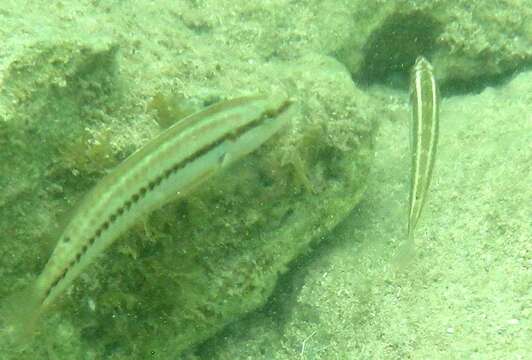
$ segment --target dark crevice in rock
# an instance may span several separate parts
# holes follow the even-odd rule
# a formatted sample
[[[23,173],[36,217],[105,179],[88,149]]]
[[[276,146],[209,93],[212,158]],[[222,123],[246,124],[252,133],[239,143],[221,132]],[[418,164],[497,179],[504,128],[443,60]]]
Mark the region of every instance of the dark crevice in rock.
[[[376,83],[388,83],[398,77],[401,83],[407,76],[409,70],[414,63],[417,56],[422,55],[429,58],[434,49],[437,37],[441,32],[443,27],[435,18],[428,14],[420,11],[394,14],[386,19],[370,36],[364,47],[364,59],[359,72],[353,75],[354,80],[362,85],[370,85]]]

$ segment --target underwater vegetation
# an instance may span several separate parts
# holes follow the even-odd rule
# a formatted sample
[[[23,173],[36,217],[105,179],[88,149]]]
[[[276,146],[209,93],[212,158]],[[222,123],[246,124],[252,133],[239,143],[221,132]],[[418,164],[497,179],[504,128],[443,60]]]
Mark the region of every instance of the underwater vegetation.
[[[366,86],[398,85],[419,52],[427,52],[448,92],[459,78],[469,87],[468,79],[492,80],[530,62],[530,33],[525,20],[529,6],[523,2],[417,1],[403,0],[387,2],[332,2],[167,1],[112,4],[98,1],[55,4],[44,2],[5,2],[0,12],[0,147],[0,223],[1,241],[0,288],[1,300],[26,287],[41,273],[65,227],[83,197],[122,161],[181,119],[219,101],[257,94],[289,94],[294,101],[291,125],[227,172],[210,180],[178,202],[173,202],[141,219],[66,290],[42,320],[31,347],[18,354],[0,338],[1,355],[7,358],[173,358],[265,304],[278,282],[279,276],[293,267],[294,260],[309,252],[360,202],[373,161],[376,124],[390,118],[401,119],[403,104],[358,88],[362,78]],[[417,40],[417,46],[396,46],[405,39]]]
[[[304,66],[331,66],[332,73],[324,73],[325,78],[307,75],[295,82],[308,82],[314,100],[311,106],[296,102],[289,126],[277,137],[224,173],[179,200],[145,217],[134,226],[78,279],[43,317],[36,330],[35,343],[69,344],[69,352],[90,351],[117,356],[146,356],[155,351],[162,355],[181,351],[212,335],[244,314],[262,305],[274,289],[277,277],[288,269],[288,264],[337,223],[360,199],[371,160],[374,129],[372,109],[366,106],[369,100],[362,93],[352,96],[356,91],[345,72],[328,60],[307,58]],[[149,132],[156,134],[198,108],[173,89],[155,91],[142,107],[130,104],[124,81],[118,77],[115,46],[110,44],[107,51],[73,51],[74,56],[89,58],[78,63],[99,63],[98,67],[78,66],[66,75],[63,88],[46,81],[26,100],[39,106],[19,107],[5,123],[11,151],[21,142],[37,142],[39,147],[18,155],[16,162],[24,165],[17,169],[14,158],[2,158],[3,166],[16,168],[10,173],[26,179],[30,169],[34,176],[24,189],[14,176],[2,180],[15,205],[4,195],[1,209],[10,211],[0,224],[18,245],[5,242],[3,250],[17,255],[1,266],[6,270],[1,297],[6,297],[24,288],[38,276],[64,227],[81,198],[107,173],[147,140],[127,141],[121,137],[136,139],[129,119],[137,115],[152,127]],[[339,110],[329,94],[312,85],[327,81],[328,74],[345,76],[344,94],[335,97],[342,101],[356,97],[359,104]],[[294,85],[298,64],[291,68],[279,67],[276,75],[286,88]],[[49,55],[62,54],[70,43],[60,43],[50,46]],[[18,77],[7,77],[14,84],[4,90],[4,96],[11,96],[10,88],[24,89]],[[30,127],[38,130],[35,138],[27,134]],[[26,66],[23,71],[34,72],[33,66]],[[41,194],[38,198],[33,195],[34,188]],[[31,120],[21,127],[24,117]],[[25,217],[12,216],[23,211]],[[39,51],[39,46],[24,51]],[[39,353],[39,345],[30,351]],[[210,95],[205,103],[213,102]]]

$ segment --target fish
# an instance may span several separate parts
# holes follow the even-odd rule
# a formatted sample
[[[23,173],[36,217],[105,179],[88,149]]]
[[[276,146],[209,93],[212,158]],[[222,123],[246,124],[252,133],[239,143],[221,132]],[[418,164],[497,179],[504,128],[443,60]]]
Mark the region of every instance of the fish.
[[[410,83],[411,127],[410,136],[411,158],[411,170],[409,204],[408,225],[408,242],[410,248],[414,246],[414,232],[426,200],[433,172],[439,133],[439,115],[440,97],[432,66],[424,57],[418,56],[411,72]]]
[[[62,233],[55,248],[40,274],[33,283],[15,303],[18,315],[12,316],[6,332],[15,333],[18,326],[29,329],[46,309],[74,282],[85,269],[125,232],[147,214],[180,197],[185,196],[200,184],[255,150],[283,128],[288,123],[293,100],[284,96],[259,96],[242,97],[221,102],[182,119],[161,133],[131,155],[97,183],[93,189],[85,196]]]

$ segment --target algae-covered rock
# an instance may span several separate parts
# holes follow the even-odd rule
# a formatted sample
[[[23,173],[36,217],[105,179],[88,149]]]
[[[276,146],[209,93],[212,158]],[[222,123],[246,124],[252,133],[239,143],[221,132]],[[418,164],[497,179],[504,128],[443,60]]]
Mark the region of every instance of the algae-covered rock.
[[[275,286],[279,275],[286,271],[293,260],[309,250],[357,204],[363,194],[372,156],[376,104],[356,88],[344,67],[333,59],[322,55],[309,54],[294,61],[264,61],[249,67],[250,74],[240,74],[241,89],[214,89],[195,101],[204,105],[243,93],[277,92],[290,94],[294,101],[293,119],[284,131],[230,170],[214,178],[190,196],[158,210],[126,234],[83,274],[64,295],[60,304],[44,315],[31,346],[20,353],[0,339],[0,346],[7,357],[52,358],[148,358],[172,359],[185,349],[204,340],[238,318],[264,304]],[[63,218],[82,196],[116,163],[140,146],[137,134],[128,119],[137,116],[147,124],[138,127],[153,130],[160,112],[131,105],[126,89],[134,83],[119,75],[116,45],[99,46],[81,41],[54,41],[30,43],[5,60],[2,76],[4,88],[0,101],[2,105],[2,182],[0,231],[7,237],[2,244],[2,271],[1,297],[5,297],[29,284],[42,269],[62,228]],[[178,118],[190,104],[184,103],[173,108]],[[221,79],[234,77],[239,71],[229,68]],[[164,88],[153,95],[164,96]]]
[[[309,244],[316,242],[344,217],[358,202],[363,192],[372,154],[372,105],[354,86],[343,68],[331,59],[318,57],[306,59],[300,64],[268,66],[270,77],[278,78],[281,90],[290,91],[297,86],[301,90],[295,94],[297,110],[287,131],[233,168],[209,182],[203,189],[183,200],[159,210],[121,241],[91,273],[94,277],[75,287],[64,314],[92,348],[121,353],[149,354],[152,350],[164,359],[212,335],[234,320],[264,304],[275,285],[278,277],[296,257],[309,250]],[[331,92],[330,83],[337,84],[337,91]],[[79,307],[91,301],[95,308],[87,306]]]
[[[26,181],[31,166],[37,167],[33,173],[40,173],[51,166],[51,153],[60,149],[53,149],[54,144],[63,144],[69,141],[78,140],[86,125],[91,122],[102,121],[103,115],[97,115],[87,104],[96,104],[103,107],[112,91],[114,74],[116,67],[114,62],[116,47],[112,42],[102,42],[99,47],[73,40],[48,40],[38,39],[14,51],[0,60],[0,121],[3,150],[1,154],[2,177],[0,179],[0,187],[17,194],[30,185],[20,182],[23,177]],[[10,195],[5,193],[3,201],[8,201]],[[29,156],[33,161],[25,161]]]
[[[404,120],[382,122],[376,140],[376,157],[368,180],[371,185],[356,210],[328,235],[326,241],[282,279],[269,305],[233,325],[201,347],[199,359],[219,360],[234,359],[272,360],[317,359],[527,359],[530,355],[531,303],[532,217],[532,107],[532,71],[521,73],[504,86],[486,88],[482,93],[448,98],[442,102],[441,122],[442,128],[434,177],[435,182],[416,234],[416,254],[409,263],[398,264],[396,257],[400,243],[407,235],[407,217],[406,195],[409,184],[408,149],[408,107],[395,105],[408,95],[403,92],[382,91],[382,97],[396,98],[383,106]]]
[[[53,227],[47,214],[53,208],[56,201],[63,202],[69,197],[68,190],[79,191],[84,186],[75,185],[77,181],[87,181],[70,173],[66,176],[64,166],[60,175],[56,170],[62,156],[75,156],[77,165],[84,154],[66,155],[70,145],[88,139],[86,127],[105,119],[105,110],[89,108],[88,103],[103,107],[115,96],[113,79],[116,67],[114,62],[116,46],[109,42],[102,43],[101,48],[84,43],[68,40],[43,40],[39,39],[13,51],[0,62],[0,158],[0,185],[2,192],[0,199],[1,221],[19,236],[26,231],[31,231],[34,238]],[[18,260],[11,256],[9,264],[2,263],[9,272]],[[111,161],[105,162],[104,156],[97,158],[99,169],[103,171],[102,165],[110,165]],[[86,141],[83,148],[94,147]]]
[[[111,111],[105,107],[118,100],[115,79],[116,65],[115,61],[116,45],[103,39],[98,45],[78,39],[66,38],[31,39],[15,48],[3,49],[5,55],[0,62],[0,189],[0,227],[2,232],[0,272],[1,276],[0,296],[4,298],[28,284],[35,275],[39,273],[47,259],[61,229],[60,220],[84,191],[111,166],[116,163],[109,144],[105,142],[103,137],[89,134],[88,127],[106,122],[111,116]],[[2,350],[4,359],[15,348],[11,347]],[[38,351],[30,356],[39,356]],[[90,172],[83,171],[90,168]]]
[[[332,51],[348,68],[355,77],[363,83],[394,82],[398,76],[405,77],[418,54],[429,57],[437,71],[437,75],[445,89],[465,91],[480,88],[479,82],[487,81],[494,82],[511,73],[532,64],[532,28],[528,20],[532,15],[530,1],[526,0],[492,2],[480,1],[400,0],[402,1],[355,1],[347,2],[337,11],[343,13],[338,24],[344,31],[333,41],[328,44]]]

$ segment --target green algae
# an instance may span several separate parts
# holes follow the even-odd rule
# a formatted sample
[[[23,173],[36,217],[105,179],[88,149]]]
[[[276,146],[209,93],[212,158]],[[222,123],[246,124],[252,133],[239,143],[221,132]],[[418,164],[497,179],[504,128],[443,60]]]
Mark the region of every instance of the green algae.
[[[279,85],[276,91],[288,91],[294,86],[314,89],[305,96],[312,102],[296,101],[298,109],[283,135],[274,139],[226,173],[219,176],[188,197],[155,212],[135,227],[75,282],[56,307],[44,315],[32,349],[21,353],[32,357],[47,351],[46,343],[63,344],[55,354],[87,352],[113,358],[158,356],[168,358],[210,337],[232,322],[263,305],[275,287],[279,275],[287,270],[290,262],[335,225],[360,200],[371,160],[374,128],[372,102],[354,87],[344,69],[332,59],[310,56],[299,64],[267,66],[255,81],[263,85],[274,75]],[[38,142],[37,138],[46,138],[36,148],[18,154],[18,160],[34,168],[34,178],[27,184],[41,193],[40,198],[13,192],[12,199],[25,208],[24,220],[14,221],[10,213],[1,225],[4,230],[26,228],[38,233],[17,232],[12,239],[20,244],[18,248],[6,243],[5,250],[17,254],[10,266],[6,261],[3,268],[18,269],[5,277],[4,296],[27,284],[40,272],[62,228],[63,218],[99,178],[120,159],[135,150],[116,134],[132,133],[128,119],[136,115],[147,123],[155,121],[163,126],[186,115],[190,107],[177,90],[155,92],[145,107],[133,107],[124,93],[124,80],[116,79],[115,62],[108,60],[109,68],[79,66],[67,83],[71,85],[58,93],[55,86],[44,82],[41,91],[33,93],[32,102],[43,105],[15,107],[7,124],[13,144],[23,141]],[[16,129],[24,120],[39,113],[39,119],[55,119],[40,126],[34,137]],[[77,52],[81,56],[118,54],[111,45],[108,52]],[[340,83],[335,101],[327,83]],[[299,69],[315,67],[314,74],[303,74]],[[7,200],[2,210],[17,211]],[[20,186],[13,177],[5,187]],[[25,77],[7,78],[16,83]],[[22,167],[19,174],[26,174],[29,169]],[[84,93],[75,93],[76,88],[86,89]],[[24,88],[19,83],[7,88]],[[29,65],[20,71],[34,71]],[[41,227],[36,226],[35,219],[41,219]],[[341,108],[347,101],[352,105],[348,108]],[[57,52],[65,50],[59,42]],[[121,84],[111,88],[105,84]],[[210,94],[203,103],[213,98]]]
[[[385,107],[353,86],[349,73],[357,74],[364,59],[364,44],[395,11],[424,10],[446,26],[435,52],[443,79],[502,73],[530,59],[526,33],[525,11],[515,10],[525,2],[501,3],[497,12],[479,2],[461,1],[451,7],[440,1],[428,2],[319,2],[163,2],[153,5],[105,4],[97,2],[52,6],[45,20],[41,3],[23,4],[0,13],[3,22],[0,67],[2,90],[0,98],[0,213],[0,228],[6,241],[0,245],[3,255],[1,298],[24,286],[40,272],[62,228],[61,220],[107,170],[127,156],[163,127],[213,100],[261,92],[286,92],[295,98],[298,108],[292,125],[283,135],[226,174],[183,201],[161,209],[139,224],[75,284],[58,307],[48,314],[33,347],[20,355],[2,346],[6,358],[128,358],[141,357],[176,358],[181,350],[195,345],[263,305],[277,283],[278,275],[293,267],[293,259],[310,251],[350,212],[361,197],[371,162],[375,120],[388,117]],[[350,274],[360,303],[353,303],[355,324],[371,326],[365,319],[376,310],[367,282],[357,286],[357,275]],[[305,355],[323,354],[311,344],[315,340],[334,342],[338,336],[325,328],[308,340]],[[295,356],[301,356],[301,341],[310,336],[301,325],[281,347],[291,346]],[[334,54],[343,46],[352,48],[347,71],[337,61],[321,54]],[[323,308],[307,308],[293,316],[303,323],[308,317],[315,326]],[[400,332],[391,337],[398,354],[406,354],[408,334]],[[245,349],[238,345],[232,354],[244,357]],[[359,222],[359,226],[379,220],[367,217]],[[337,308],[324,301],[332,314]],[[235,327],[254,328],[238,322]],[[259,334],[248,342],[261,341]],[[355,338],[357,333],[340,333]],[[477,16],[471,18],[471,5]]]
[[[169,127],[181,119],[193,113],[197,110],[191,103],[187,102],[183,95],[178,93],[173,93],[167,94],[160,92],[153,95],[151,100],[147,105],[147,110],[155,112],[155,119],[159,126],[164,129]]]

